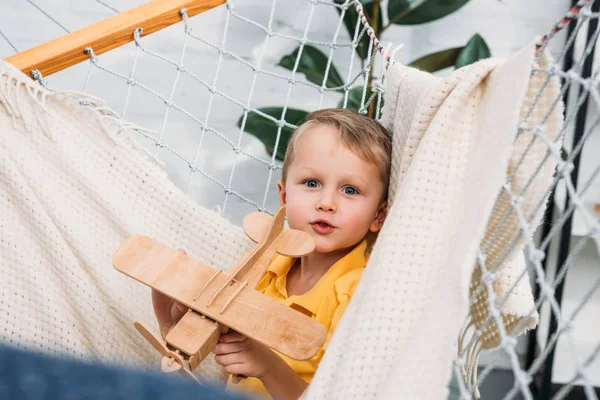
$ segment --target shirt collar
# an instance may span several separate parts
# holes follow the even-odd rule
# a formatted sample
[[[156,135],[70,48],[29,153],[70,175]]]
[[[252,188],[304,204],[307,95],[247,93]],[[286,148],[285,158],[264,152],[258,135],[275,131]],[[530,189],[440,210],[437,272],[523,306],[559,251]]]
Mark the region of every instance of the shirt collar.
[[[322,276],[314,287],[302,295],[292,296],[288,298],[286,286],[287,281],[286,277],[296,259],[280,255],[276,255],[266,271],[275,279],[275,283],[278,290],[286,299],[286,304],[289,305],[295,304],[307,310],[315,316],[321,301],[326,292],[334,283],[338,279],[352,270],[365,267],[367,262],[367,253],[366,255],[367,243],[365,239],[356,246],[356,247],[330,267],[328,271]]]

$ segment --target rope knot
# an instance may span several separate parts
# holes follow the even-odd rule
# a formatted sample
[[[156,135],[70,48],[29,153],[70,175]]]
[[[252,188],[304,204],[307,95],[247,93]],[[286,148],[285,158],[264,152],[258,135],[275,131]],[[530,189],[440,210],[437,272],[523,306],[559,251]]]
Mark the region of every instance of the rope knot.
[[[514,207],[520,206],[523,201],[523,197],[521,196],[514,196],[511,200],[511,205]]]
[[[143,29],[141,28],[135,28],[133,34],[134,32],[134,38],[136,42],[140,40],[141,36],[141,34],[143,31]]]
[[[511,336],[506,336],[502,339],[501,344],[502,348],[508,351],[513,351],[514,347],[516,346],[517,342],[516,338],[515,338]]]
[[[491,272],[486,272],[482,277],[482,281],[486,286],[489,285],[493,284],[493,283],[496,279],[496,274]]]
[[[43,77],[41,73],[38,69],[33,69],[31,72],[32,79],[37,81],[42,79]]]
[[[542,284],[540,285],[542,294],[546,297],[549,298],[553,297],[554,295],[554,289],[543,282],[541,282]]]
[[[564,161],[560,160],[558,163],[558,169],[563,178],[568,178],[572,171],[573,171],[574,167],[573,163],[572,163],[568,161]]]
[[[84,53],[89,55],[90,57],[91,62],[95,64],[97,62],[97,58],[92,48],[91,47],[87,47],[84,49]]]
[[[534,262],[540,262],[544,260],[546,255],[544,254],[546,253],[538,249],[535,249],[531,251],[531,260]]]
[[[559,324],[559,331],[563,331],[564,333],[568,333],[572,331],[574,329],[574,325],[572,320],[562,320]]]
[[[179,13],[185,23],[188,19],[187,10],[186,8],[182,8]]]

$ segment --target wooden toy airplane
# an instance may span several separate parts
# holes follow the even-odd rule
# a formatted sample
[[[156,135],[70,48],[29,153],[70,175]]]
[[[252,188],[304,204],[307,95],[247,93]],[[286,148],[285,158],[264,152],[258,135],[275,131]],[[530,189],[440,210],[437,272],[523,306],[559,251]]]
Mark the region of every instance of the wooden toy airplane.
[[[157,290],[188,307],[188,311],[183,317],[165,336],[166,343],[155,336],[141,323],[137,321],[133,325],[151,345],[163,355],[161,366],[164,372],[178,371],[195,379],[191,373],[212,350],[218,342],[220,335],[230,328],[293,359],[304,360],[313,357],[326,340],[326,329],[321,323],[254,290],[276,252],[289,257],[300,257],[314,251],[314,241],[310,235],[301,231],[283,228],[286,207],[281,207],[273,217],[265,213],[255,212],[246,216],[243,222],[245,233],[258,244],[226,273],[214,269],[172,249],[146,236],[134,236],[126,240],[113,256],[112,263],[117,270]]]

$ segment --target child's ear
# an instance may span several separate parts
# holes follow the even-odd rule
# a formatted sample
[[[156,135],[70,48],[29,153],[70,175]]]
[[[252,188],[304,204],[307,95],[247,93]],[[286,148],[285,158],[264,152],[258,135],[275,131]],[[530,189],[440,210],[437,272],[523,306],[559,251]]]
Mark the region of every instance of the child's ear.
[[[283,180],[278,180],[277,184],[278,186],[278,190],[280,202],[280,206],[282,206],[286,204],[286,195],[285,184],[281,181]]]
[[[382,227],[384,222],[387,215],[387,201],[385,201],[380,204],[378,208],[375,216],[369,228],[370,232],[378,232]]]

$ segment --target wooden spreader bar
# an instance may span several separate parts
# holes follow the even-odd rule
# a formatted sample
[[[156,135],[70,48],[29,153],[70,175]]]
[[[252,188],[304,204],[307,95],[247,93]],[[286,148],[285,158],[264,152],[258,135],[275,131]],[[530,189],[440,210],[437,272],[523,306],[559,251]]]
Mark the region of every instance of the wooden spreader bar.
[[[84,50],[89,47],[98,55],[128,43],[134,40],[134,30],[142,27],[142,37],[182,21],[181,10],[186,8],[186,13],[190,17],[224,4],[226,0],[152,0],[147,3],[96,23],[48,42],[4,59],[28,75],[35,69],[39,70],[44,77],[89,59],[89,55]]]

